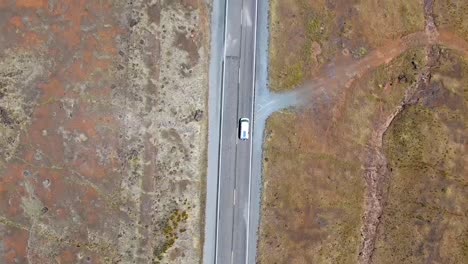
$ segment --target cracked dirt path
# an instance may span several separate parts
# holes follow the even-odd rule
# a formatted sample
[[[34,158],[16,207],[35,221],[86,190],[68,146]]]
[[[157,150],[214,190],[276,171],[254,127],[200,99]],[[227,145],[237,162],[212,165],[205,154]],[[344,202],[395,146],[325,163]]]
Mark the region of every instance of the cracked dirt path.
[[[426,66],[418,78],[418,81],[407,89],[404,97],[400,104],[385,118],[381,121],[379,126],[373,134],[368,144],[367,160],[365,164],[365,178],[367,193],[364,220],[361,233],[363,237],[362,247],[359,256],[359,263],[373,263],[372,259],[375,249],[375,245],[377,238],[377,234],[380,224],[384,208],[384,204],[387,196],[386,187],[389,182],[390,173],[388,169],[388,162],[383,150],[383,146],[384,136],[390,126],[397,116],[403,111],[404,107],[417,103],[420,98],[422,92],[429,82],[430,69],[432,66],[432,60],[430,60],[430,64]],[[432,50],[426,55],[430,58],[434,56]]]
[[[398,107],[385,119],[374,133],[369,143],[368,158],[364,176],[366,184],[366,201],[364,213],[363,223],[361,227],[362,245],[360,250],[358,259],[359,263],[368,264],[373,262],[373,258],[377,237],[377,233],[380,225],[386,199],[387,195],[385,186],[388,186],[390,174],[388,167],[388,162],[382,148],[384,135],[393,121],[401,112],[405,106],[417,102],[418,96],[418,92],[425,88],[430,80],[430,69],[435,62],[434,58],[435,54],[432,48],[435,44],[450,44],[449,40],[444,43],[439,41],[439,33],[434,21],[433,10],[434,0],[424,0],[425,27],[424,37],[417,37],[413,43],[425,43],[426,55],[428,62],[419,76],[417,83],[406,91],[404,99]],[[409,45],[403,41],[404,45],[400,45],[401,48]]]

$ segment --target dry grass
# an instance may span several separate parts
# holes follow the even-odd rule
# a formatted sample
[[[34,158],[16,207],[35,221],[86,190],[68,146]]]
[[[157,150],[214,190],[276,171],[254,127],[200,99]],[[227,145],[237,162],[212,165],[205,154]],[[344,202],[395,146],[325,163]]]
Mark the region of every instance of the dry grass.
[[[356,263],[361,243],[361,231],[365,191],[363,171],[369,157],[368,147],[373,134],[382,123],[403,101],[405,91],[420,84],[418,78],[427,65],[424,49],[409,51],[364,77],[347,91],[332,100],[331,106],[318,104],[313,108],[297,112],[289,111],[275,114],[268,120],[264,168],[264,191],[259,252],[259,263]],[[465,263],[468,259],[466,242],[468,234],[466,209],[468,205],[466,162],[464,149],[467,99],[465,85],[468,81],[468,63],[453,52],[442,48],[439,60],[430,70],[432,79],[428,87],[424,88],[417,105],[407,107],[397,116],[385,134],[383,148],[388,161],[390,181],[381,223],[378,229],[374,263],[419,263],[427,261],[435,261],[439,263]]]
[[[435,21],[437,26],[442,29],[453,29],[455,33],[456,33],[466,40],[468,40],[468,4],[466,0],[441,0],[439,1],[434,1],[434,7]]]
[[[466,213],[468,202],[465,146],[468,69],[467,62],[452,51],[433,47],[430,61],[426,49],[410,49],[389,63],[363,76],[342,93],[328,87],[328,96],[314,98],[314,105],[305,109],[274,114],[267,122],[264,170],[264,191],[258,261],[264,263],[357,263],[363,235],[368,238],[368,215],[369,209],[384,213],[376,216],[377,232],[369,232],[377,240],[372,263],[468,263],[468,217]],[[271,8],[270,88],[276,92],[289,90],[309,79],[331,73],[322,67],[331,61],[334,70],[343,64],[364,57],[370,51],[413,32],[424,32],[424,4],[422,0],[414,1],[338,1],[272,0]],[[464,1],[434,1],[434,18],[439,30],[450,31],[467,40],[467,28]],[[380,177],[376,177],[378,186],[373,189],[365,181],[365,169],[380,165],[386,168]],[[379,198],[379,206],[366,206],[372,190]],[[377,135],[385,131],[383,143]],[[373,161],[385,154],[382,163]],[[391,119],[395,117],[388,128],[386,121]],[[407,91],[418,91],[415,95]],[[407,98],[420,98],[413,101]]]
[[[467,111],[466,107],[467,97],[463,85],[468,82],[468,63],[448,51],[443,51],[440,66],[434,69],[433,73],[435,77],[430,89],[436,92],[418,104],[408,108],[395,120],[385,136],[385,151],[390,163],[393,177],[389,189],[388,203],[384,211],[383,220],[375,254],[375,263],[420,263],[424,262],[449,263],[468,263],[468,229],[467,222],[468,194],[466,188],[468,181],[466,169],[465,146]]]
[[[358,23],[352,22],[354,27],[351,29],[356,31],[356,37],[363,34],[370,46],[373,47],[380,46],[388,40],[393,39],[418,31],[424,31],[424,15],[423,0],[414,0],[410,1],[404,0],[385,1],[379,0],[365,0],[356,5],[356,9],[358,13]]]
[[[406,89],[415,83],[418,69],[414,69],[413,64],[424,65],[423,51],[413,50],[405,53],[396,59],[389,65],[381,67],[334,100],[334,104],[299,112],[285,112],[275,114],[268,120],[264,169],[265,181],[263,202],[259,259],[259,263],[356,263],[361,243],[360,231],[364,209],[364,200],[365,188],[363,170],[367,155],[366,148],[375,126],[399,104]],[[406,76],[404,81],[397,81],[402,76]]]
[[[362,172],[358,164],[329,148],[311,134],[312,124],[303,124],[305,117],[291,113],[282,113],[273,115],[268,123],[269,136],[266,153],[265,178],[265,189],[263,203],[259,263],[326,263],[330,261],[337,263],[349,263],[358,249],[359,241],[359,229],[362,211],[362,200],[363,182],[360,176]],[[343,250],[335,251],[336,246]],[[305,132],[310,135],[305,137]]]
[[[416,31],[424,31],[424,24],[423,5],[422,0],[414,1],[385,1],[369,0],[358,3],[351,1],[340,1],[272,0],[271,5],[270,78],[270,88],[275,91],[284,91],[292,89],[301,84],[304,80],[314,76],[319,72],[322,66],[342,56],[351,56],[356,59],[363,57],[371,50],[384,44],[388,41]]]

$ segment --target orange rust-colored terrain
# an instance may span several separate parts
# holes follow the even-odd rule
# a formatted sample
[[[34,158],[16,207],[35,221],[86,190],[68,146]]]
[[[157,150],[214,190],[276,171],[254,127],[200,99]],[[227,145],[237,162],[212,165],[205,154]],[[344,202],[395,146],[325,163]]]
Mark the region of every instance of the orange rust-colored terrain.
[[[264,178],[258,259],[260,263],[468,263],[468,178],[466,152],[468,53],[467,1],[455,1],[334,1],[272,0],[271,5],[270,88],[276,91],[285,91],[299,87],[310,90],[307,106],[273,114],[267,122],[264,152]]]
[[[203,177],[205,168],[207,75],[208,11],[203,1],[159,1],[143,0],[123,1],[59,0],[0,0],[0,263],[197,263],[201,260]]]

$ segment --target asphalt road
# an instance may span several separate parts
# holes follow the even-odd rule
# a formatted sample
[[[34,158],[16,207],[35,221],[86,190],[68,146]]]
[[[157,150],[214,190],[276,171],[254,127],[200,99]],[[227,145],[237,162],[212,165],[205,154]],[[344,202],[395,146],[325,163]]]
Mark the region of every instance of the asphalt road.
[[[225,12],[224,51],[221,89],[219,149],[217,207],[215,241],[215,251],[214,262],[222,264],[233,263],[247,263],[248,249],[248,244],[250,189],[252,140],[242,141],[238,140],[238,122],[240,118],[246,117],[251,120],[251,136],[253,132],[254,82],[255,76],[255,58],[256,0],[227,0]]]

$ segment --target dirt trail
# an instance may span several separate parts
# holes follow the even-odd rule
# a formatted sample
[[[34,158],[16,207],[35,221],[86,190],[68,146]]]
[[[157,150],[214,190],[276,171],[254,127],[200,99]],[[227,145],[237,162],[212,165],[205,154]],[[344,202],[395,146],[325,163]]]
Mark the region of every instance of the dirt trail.
[[[429,71],[428,66],[420,76],[418,82],[407,90],[403,101],[384,121],[374,133],[369,143],[368,158],[364,177],[365,177],[367,193],[366,198],[366,203],[361,234],[363,239],[362,246],[359,256],[359,263],[365,264],[372,263],[372,259],[377,238],[377,234],[384,208],[384,203],[386,196],[385,187],[388,183],[390,174],[388,170],[388,163],[385,155],[382,150],[383,140],[383,136],[394,119],[402,110],[405,105],[409,104],[415,93],[414,88],[421,88],[426,81]],[[426,24],[424,35],[420,36],[419,35],[409,36],[410,42],[403,42],[398,48],[409,48],[411,43],[424,43],[429,51],[429,45],[438,42],[438,31],[434,23],[433,14],[433,0],[425,0],[424,9]]]
[[[383,141],[383,137],[388,128],[398,114],[402,111],[404,106],[413,103],[419,91],[427,87],[430,77],[430,69],[433,62],[434,53],[432,47],[435,44],[450,44],[453,37],[445,39],[445,42],[441,42],[438,30],[434,23],[433,10],[433,0],[424,0],[424,10],[426,22],[424,36],[415,36],[415,41],[405,43],[401,46],[410,46],[407,44],[424,42],[427,50],[428,64],[419,77],[418,83],[407,90],[404,99],[391,115],[386,118],[379,128],[374,134],[369,145],[368,163],[366,167],[365,177],[367,188],[367,193],[364,222],[362,228],[363,243],[362,248],[359,254],[359,262],[364,264],[373,263],[373,255],[377,238],[378,227],[379,228],[384,207],[385,200],[387,195],[385,190],[389,180],[390,174],[388,170],[388,163],[382,149]],[[408,39],[411,40],[413,36]]]

